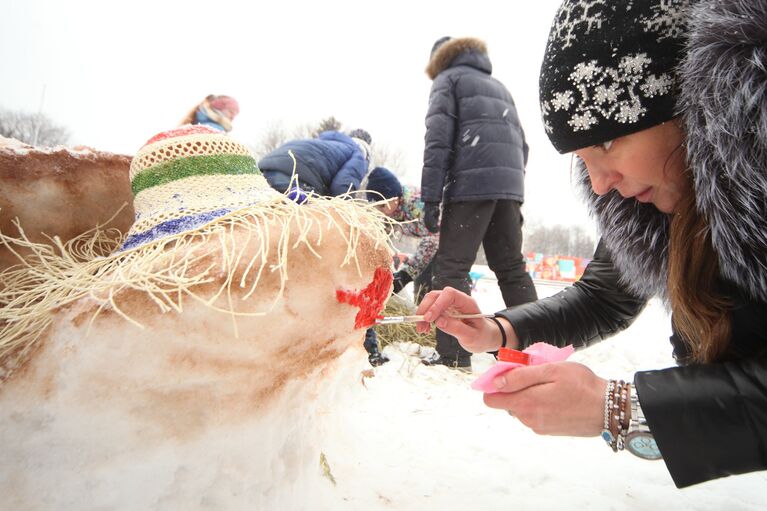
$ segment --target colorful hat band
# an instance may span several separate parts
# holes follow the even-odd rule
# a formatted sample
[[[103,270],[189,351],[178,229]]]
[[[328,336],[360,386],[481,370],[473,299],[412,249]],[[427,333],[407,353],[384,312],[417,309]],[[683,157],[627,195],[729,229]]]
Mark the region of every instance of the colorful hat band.
[[[136,219],[122,247],[126,250],[161,238],[194,230],[230,212],[253,205],[278,195],[266,182],[249,150],[221,132],[202,126],[187,126],[154,136],[135,156],[130,171]]]

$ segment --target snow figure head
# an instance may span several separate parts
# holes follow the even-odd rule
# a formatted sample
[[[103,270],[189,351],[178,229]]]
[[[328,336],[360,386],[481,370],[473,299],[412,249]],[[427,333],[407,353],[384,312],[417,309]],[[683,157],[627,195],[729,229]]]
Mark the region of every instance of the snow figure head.
[[[676,68],[683,55],[690,0],[651,0],[644,2],[607,2],[603,0],[564,0],[553,21],[540,74],[540,101],[545,130],[556,149],[562,153],[601,143],[648,128],[669,120],[676,115]]]
[[[318,465],[324,436],[340,395],[353,389],[367,360],[362,346],[364,330],[380,311],[392,285],[386,218],[365,200],[309,197],[300,204],[266,186],[246,149],[225,136],[196,126],[154,136],[136,156],[131,175],[136,199],[137,221],[120,250],[106,257],[73,257],[74,246],[85,252],[98,236],[52,247],[1,235],[0,241],[27,248],[32,254],[23,264],[1,273],[0,306],[0,434],[5,460],[0,469],[0,494],[14,495],[16,508],[53,509],[96,507],[114,509],[161,508],[192,509],[204,502],[221,509],[298,509],[325,483]]]

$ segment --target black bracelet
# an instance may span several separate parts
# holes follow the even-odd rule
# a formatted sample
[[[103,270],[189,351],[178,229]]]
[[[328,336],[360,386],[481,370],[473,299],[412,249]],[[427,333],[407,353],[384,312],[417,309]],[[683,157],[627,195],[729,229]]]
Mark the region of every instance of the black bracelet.
[[[500,330],[502,338],[502,341],[501,348],[505,348],[507,344],[507,336],[504,329],[502,324],[500,322],[496,317],[492,317],[488,318],[491,319],[497,325]]]

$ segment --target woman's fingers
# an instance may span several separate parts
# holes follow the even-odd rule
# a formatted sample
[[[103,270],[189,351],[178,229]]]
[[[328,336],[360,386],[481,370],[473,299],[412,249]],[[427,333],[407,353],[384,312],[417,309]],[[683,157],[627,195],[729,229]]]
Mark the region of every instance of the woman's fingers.
[[[589,369],[581,364],[569,362],[563,362],[535,366],[518,368],[496,378],[493,383],[500,392],[493,394],[485,394],[484,401],[488,407],[509,411],[524,424],[541,434],[588,436],[599,434],[603,417],[605,380],[598,377]]]
[[[430,322],[434,321],[440,316],[448,312],[467,314],[480,312],[476,302],[468,295],[453,288],[445,287],[442,291],[435,299],[429,308],[424,311],[424,319]]]
[[[493,381],[493,385],[499,392],[506,393],[517,392],[532,386],[550,382],[554,380],[553,373],[556,368],[553,364],[542,364],[533,366],[521,367],[505,373],[497,377]]]
[[[463,322],[460,320],[456,320],[445,317],[448,313],[463,313],[467,314],[480,312],[476,302],[468,295],[451,287],[447,287],[439,291],[433,291],[426,294],[417,309],[416,314],[424,315],[424,321],[417,323],[416,328],[419,333],[427,333],[430,327],[430,323],[436,321],[437,326],[447,332],[447,329],[452,327],[454,321]],[[459,331],[465,331],[463,327],[458,325]]]

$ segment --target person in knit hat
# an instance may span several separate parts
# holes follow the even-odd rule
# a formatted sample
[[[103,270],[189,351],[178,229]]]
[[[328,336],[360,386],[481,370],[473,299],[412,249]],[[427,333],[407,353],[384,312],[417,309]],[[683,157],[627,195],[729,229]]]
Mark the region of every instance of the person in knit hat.
[[[415,253],[406,257],[403,268],[394,273],[394,285],[393,290],[396,294],[410,282],[415,282],[414,294],[417,304],[423,295],[431,289],[432,261],[439,245],[439,234],[430,232],[423,223],[423,202],[418,188],[402,184],[394,173],[384,167],[375,167],[368,176],[366,184],[367,200],[378,203],[378,208],[389,217],[398,222],[394,227],[392,234],[396,239],[404,237],[419,239],[419,243]]]
[[[208,95],[204,100],[193,108],[185,117],[180,124],[203,125],[211,127],[220,131],[230,132],[232,129],[232,122],[239,113],[239,107],[238,103],[234,98],[224,95]]]
[[[413,282],[415,302],[419,303],[424,294],[431,290],[432,261],[439,242],[439,234],[430,233],[423,223],[423,203],[420,198],[420,191],[415,187],[403,185],[394,173],[384,167],[379,166],[374,168],[365,179],[365,190],[368,201],[377,203],[378,209],[397,222],[392,228],[391,236],[394,241],[404,238],[417,239],[418,245],[414,254],[400,254],[397,259],[405,265],[393,274],[393,293],[399,293],[408,283]],[[375,329],[371,328],[366,333],[366,347],[373,358],[375,354],[370,350],[378,345]],[[381,355],[385,363],[389,359]]]
[[[528,151],[525,135],[511,95],[505,86],[492,76],[492,67],[485,42],[479,39],[442,37],[432,47],[426,73],[433,80],[426,119],[425,144],[420,196],[424,202],[423,224],[432,232],[440,232],[440,244],[433,265],[433,288],[440,289],[450,287],[471,293],[470,271],[482,244],[490,267],[496,275],[505,305],[509,307],[536,300],[537,295],[521,251],[523,238],[521,206],[524,200],[524,182]],[[467,369],[471,368],[471,353],[461,347],[456,338],[438,328],[436,350],[439,356],[435,363]]]
[[[637,371],[629,382],[599,377],[583,364],[565,363],[518,368],[493,380],[497,393],[484,396],[488,406],[505,410],[541,434],[602,437],[613,451],[627,450],[645,459],[663,459],[676,487],[685,487],[724,476],[767,469],[767,259],[767,72],[767,2],[693,0],[602,3],[595,0],[565,0],[554,18],[540,74],[540,101],[545,130],[557,151],[574,153],[578,183],[602,234],[596,253],[580,281],[556,296],[496,313],[495,321],[450,319],[444,312],[479,312],[475,301],[454,289],[427,294],[417,312],[455,336],[471,351],[491,351],[503,345],[520,350],[539,340],[560,346],[584,347],[628,327],[651,298],[660,297],[670,307],[673,351],[678,367]]]

